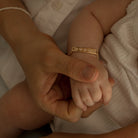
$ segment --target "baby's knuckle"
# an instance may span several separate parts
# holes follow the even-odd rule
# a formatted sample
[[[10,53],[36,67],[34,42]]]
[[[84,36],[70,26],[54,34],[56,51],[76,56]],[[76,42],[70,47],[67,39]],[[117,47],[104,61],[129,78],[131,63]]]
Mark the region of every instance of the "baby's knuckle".
[[[96,102],[100,101],[102,97],[102,93],[101,92],[97,92],[94,97],[93,99],[95,103]]]
[[[91,99],[87,97],[83,97],[83,101],[86,103],[88,103],[90,100]]]

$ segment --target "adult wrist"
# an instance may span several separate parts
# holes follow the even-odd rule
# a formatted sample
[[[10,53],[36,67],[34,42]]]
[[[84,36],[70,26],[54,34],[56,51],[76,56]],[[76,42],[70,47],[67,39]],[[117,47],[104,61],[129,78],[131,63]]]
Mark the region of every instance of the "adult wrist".
[[[44,37],[40,31],[37,28],[31,18],[27,15],[20,11],[12,10],[8,10],[6,11],[0,12],[0,32],[4,38],[5,38],[12,48],[17,57],[30,47],[29,45],[33,44],[38,41],[40,42],[47,38],[52,40],[53,39],[48,36],[46,34],[44,39]],[[39,40],[40,38],[40,41]]]
[[[28,41],[35,32],[38,32],[38,30],[35,26],[32,20],[29,16],[24,14],[24,13],[13,10],[8,10],[10,11],[7,11],[0,13],[0,32],[4,37],[11,45],[11,46],[15,46],[17,44],[18,46],[18,42],[20,44],[26,42],[24,41]]]

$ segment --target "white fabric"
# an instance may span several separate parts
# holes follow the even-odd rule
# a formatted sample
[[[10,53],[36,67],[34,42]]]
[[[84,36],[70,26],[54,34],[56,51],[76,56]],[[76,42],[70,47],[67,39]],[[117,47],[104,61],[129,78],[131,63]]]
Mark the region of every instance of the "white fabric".
[[[50,35],[54,35],[55,32],[59,26],[72,10],[74,7],[79,1],[79,0],[48,0],[41,0],[41,2],[36,1],[32,0],[24,0],[24,1],[28,7],[28,9],[32,10],[33,17],[34,17],[33,19],[36,24],[40,30],[41,31]],[[38,4],[37,10],[35,13],[35,8]]]
[[[24,80],[25,77],[23,71],[18,62],[13,52],[6,41],[1,37],[0,38],[0,75],[5,83],[6,87],[9,89],[10,89],[16,84]],[[0,85],[2,85],[1,82]]]
[[[115,78],[116,84],[114,88],[112,101],[111,102],[105,109],[122,127],[132,123],[136,121],[138,121],[138,45],[137,41],[138,37],[138,0],[134,0],[128,8],[127,11],[127,15],[113,26],[111,30],[112,34],[108,36],[105,40],[105,41],[101,50],[101,54],[107,63],[107,67],[112,77]]]
[[[104,58],[106,62],[111,75],[115,78],[116,84],[113,90],[113,96],[112,100],[109,105],[98,110],[94,113],[87,119],[82,119],[78,122],[74,124],[64,121],[58,118],[55,118],[53,127],[52,127],[54,131],[73,132],[89,133],[102,133],[110,131],[127,125],[134,122],[138,120],[138,113],[137,109],[138,103],[137,104],[138,88],[137,84],[138,80],[138,45],[137,41],[138,35],[138,8],[138,0],[134,0],[131,4],[127,10],[128,14],[122,19],[118,22],[112,27],[112,33],[114,34],[108,36],[105,41],[101,50],[101,54]],[[61,49],[66,52],[66,45],[67,31],[69,27],[70,22],[75,16],[80,8],[87,3],[92,2],[89,0],[85,0],[85,2],[82,0],[38,0],[24,0],[28,8],[32,14],[35,22],[38,26],[40,30],[51,35],[53,35],[59,45],[61,44]],[[23,72],[16,59],[12,51],[9,47],[5,47],[0,44],[0,74],[7,85],[9,89],[18,82],[23,80],[24,76]],[[64,5],[66,8],[65,10]],[[56,17],[59,16],[59,18]]]

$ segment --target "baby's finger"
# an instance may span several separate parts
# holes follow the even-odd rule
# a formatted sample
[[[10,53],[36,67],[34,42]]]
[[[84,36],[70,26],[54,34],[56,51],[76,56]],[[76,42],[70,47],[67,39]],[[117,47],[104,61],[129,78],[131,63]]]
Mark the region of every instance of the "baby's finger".
[[[106,82],[108,83],[103,85],[102,84],[101,89],[103,93],[103,98],[104,104],[108,104],[112,96],[112,87],[110,83],[111,82]]]
[[[83,102],[81,98],[79,90],[78,89],[76,90],[72,90],[72,97],[75,104],[75,105],[84,111],[88,110],[87,109],[87,107]]]
[[[102,93],[101,89],[100,89],[98,84],[95,84],[95,85],[89,88],[90,93],[93,99],[93,100],[95,103],[100,101],[102,97]]]
[[[80,95],[82,100],[85,105],[90,106],[94,105],[94,103],[92,98],[87,88],[83,90],[80,90]]]

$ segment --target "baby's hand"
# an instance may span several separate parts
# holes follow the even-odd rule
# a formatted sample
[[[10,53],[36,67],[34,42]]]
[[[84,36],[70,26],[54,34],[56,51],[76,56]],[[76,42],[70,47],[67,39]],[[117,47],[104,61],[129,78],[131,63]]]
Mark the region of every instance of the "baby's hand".
[[[90,55],[79,53],[74,53],[73,56],[88,62],[92,64],[93,66],[97,68],[98,72],[99,72],[98,77],[94,82],[90,83],[84,83],[71,79],[69,80],[71,81],[72,97],[74,101],[75,104],[80,108],[85,111],[87,110],[87,106],[91,106],[100,101],[101,100],[103,100],[103,103],[106,104],[110,101],[112,94],[112,87],[110,82],[109,79],[108,73],[102,62],[100,62],[97,58],[92,55]]]

